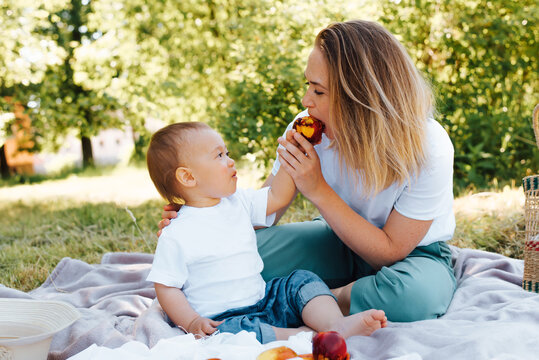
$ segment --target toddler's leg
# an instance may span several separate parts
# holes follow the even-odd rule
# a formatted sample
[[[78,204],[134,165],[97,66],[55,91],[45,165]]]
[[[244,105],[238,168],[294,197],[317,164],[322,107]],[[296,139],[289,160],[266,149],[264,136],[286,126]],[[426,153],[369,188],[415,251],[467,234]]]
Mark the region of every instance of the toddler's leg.
[[[344,317],[337,303],[333,297],[322,295],[311,299],[304,307],[302,313],[302,317],[305,324],[316,331],[337,331],[345,338],[357,335],[363,335],[367,336],[376,330],[387,326],[387,320],[384,311],[371,309],[350,316]]]
[[[288,340],[289,337],[297,334],[301,332],[310,332],[314,330],[306,326],[301,326],[303,327],[294,328],[290,328],[272,327],[275,333],[276,339],[277,340]]]

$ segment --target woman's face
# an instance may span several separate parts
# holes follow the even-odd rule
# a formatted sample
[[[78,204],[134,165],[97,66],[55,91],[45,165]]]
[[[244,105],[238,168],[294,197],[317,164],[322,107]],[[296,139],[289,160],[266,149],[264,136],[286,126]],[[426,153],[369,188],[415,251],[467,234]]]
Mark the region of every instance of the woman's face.
[[[307,108],[310,116],[319,120],[325,124],[325,130],[324,132],[328,138],[332,139],[334,138],[331,125],[329,121],[329,83],[327,62],[324,55],[321,50],[315,47],[312,51],[308,59],[307,66],[304,72],[308,87],[302,101],[302,105]]]

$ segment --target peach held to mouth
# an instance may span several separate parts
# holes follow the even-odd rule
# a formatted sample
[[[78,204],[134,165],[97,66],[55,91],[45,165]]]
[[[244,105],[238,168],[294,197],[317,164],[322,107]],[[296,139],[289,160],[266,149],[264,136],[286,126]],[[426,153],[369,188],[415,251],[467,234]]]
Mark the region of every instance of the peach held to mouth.
[[[295,120],[293,125],[293,129],[304,136],[310,143],[314,145],[318,144],[321,140],[322,134],[325,128],[324,124],[320,121],[316,119],[309,116],[305,116]]]

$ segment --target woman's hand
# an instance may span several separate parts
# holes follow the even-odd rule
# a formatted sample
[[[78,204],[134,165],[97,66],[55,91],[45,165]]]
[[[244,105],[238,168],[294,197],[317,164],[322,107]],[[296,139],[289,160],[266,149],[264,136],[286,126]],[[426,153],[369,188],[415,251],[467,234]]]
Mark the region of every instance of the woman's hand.
[[[221,324],[224,321],[216,321],[203,317],[199,316],[191,322],[187,328],[187,332],[197,335],[205,336],[210,335],[217,330],[217,326]]]
[[[158,227],[159,229],[157,233],[158,238],[159,237],[162,231],[162,229],[170,224],[170,220],[177,217],[177,213],[181,207],[181,205],[175,204],[168,204],[163,207],[162,218],[162,220],[158,223]]]
[[[309,199],[318,193],[321,188],[327,185],[322,173],[319,158],[313,145],[300,134],[293,130],[286,132],[286,138],[279,138],[278,141],[286,150],[278,147],[279,158],[281,165],[293,179],[298,190]]]

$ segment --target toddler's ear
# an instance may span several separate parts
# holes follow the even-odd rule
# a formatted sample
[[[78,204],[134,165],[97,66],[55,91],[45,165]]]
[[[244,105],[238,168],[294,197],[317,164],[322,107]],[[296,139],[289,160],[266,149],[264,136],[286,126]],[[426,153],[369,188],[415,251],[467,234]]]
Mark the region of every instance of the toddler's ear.
[[[178,167],[175,174],[176,176],[177,181],[183,186],[188,187],[194,187],[196,184],[196,180],[188,167]]]

